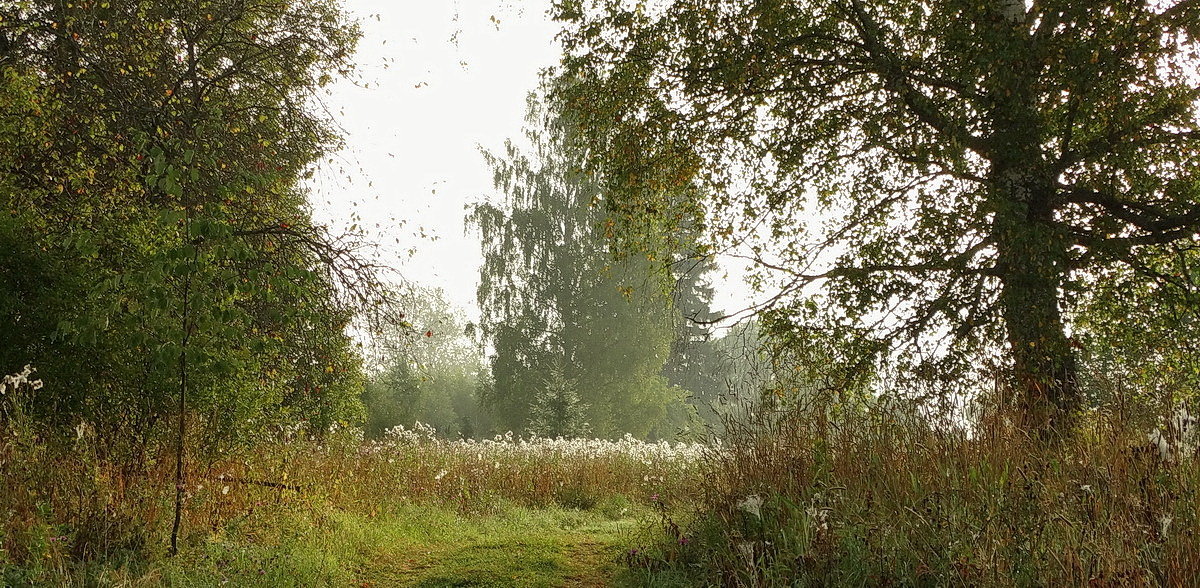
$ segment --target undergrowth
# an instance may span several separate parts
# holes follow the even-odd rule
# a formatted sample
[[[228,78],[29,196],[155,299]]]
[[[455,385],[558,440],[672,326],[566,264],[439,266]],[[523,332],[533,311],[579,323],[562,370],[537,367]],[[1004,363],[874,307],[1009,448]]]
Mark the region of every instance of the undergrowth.
[[[1200,544],[1197,540],[1197,492],[1200,487],[1200,464],[1193,456],[1164,453],[1148,440],[1144,423],[1120,411],[1094,410],[1082,417],[1073,431],[1052,441],[1032,438],[1011,424],[1017,415],[994,414],[969,426],[931,426],[920,418],[903,418],[877,405],[854,412],[809,406],[764,412],[740,424],[721,452],[711,452],[705,487],[691,521],[680,525],[664,510],[658,539],[627,557],[646,585],[804,586],[811,585],[951,585],[974,586],[1080,585],[1187,585],[1200,576]]]
[[[383,441],[364,441],[360,431],[348,428],[315,432],[298,425],[241,452],[199,450],[199,437],[188,441],[193,456],[186,471],[184,527],[179,558],[166,557],[174,486],[172,457],[169,442],[129,460],[82,424],[73,435],[55,435],[28,423],[8,422],[0,434],[0,585],[214,585],[223,580],[264,585],[344,585],[359,578],[349,571],[370,558],[358,552],[368,543],[347,525],[397,529],[398,521],[413,518],[429,525],[471,525],[470,520],[503,519],[534,509],[545,513],[582,512],[605,521],[631,520],[663,497],[684,497],[696,489],[697,447],[634,441],[522,439],[509,436],[486,441],[445,441],[428,429],[398,430]],[[422,541],[447,530],[427,527],[409,530],[397,548],[421,552]]]

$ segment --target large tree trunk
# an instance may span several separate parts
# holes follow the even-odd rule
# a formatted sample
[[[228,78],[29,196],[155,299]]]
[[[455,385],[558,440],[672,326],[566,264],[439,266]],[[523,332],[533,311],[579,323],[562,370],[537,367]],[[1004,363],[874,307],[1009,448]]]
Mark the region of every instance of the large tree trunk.
[[[1020,407],[1024,414],[1026,428],[1044,435],[1059,432],[1079,404],[1076,363],[1059,307],[1060,289],[1066,273],[1066,252],[1061,238],[1055,234],[1053,226],[1038,217],[1037,210],[1024,214],[998,214],[995,235],[999,252],[998,268],[1002,285],[1000,302],[1013,362],[1013,379]],[[1010,203],[1016,209],[1024,208],[1018,203]]]
[[[997,38],[1005,40],[986,83],[992,103],[991,111],[989,202],[995,213],[992,235],[998,254],[997,270],[1001,283],[1000,302],[1013,364],[1013,382],[1026,429],[1044,436],[1059,433],[1079,403],[1076,363],[1059,307],[1061,287],[1067,275],[1070,241],[1054,218],[1055,177],[1043,151],[1042,120],[1036,95],[1038,65],[1025,21],[1025,3],[1021,0],[1004,0],[998,4]]]

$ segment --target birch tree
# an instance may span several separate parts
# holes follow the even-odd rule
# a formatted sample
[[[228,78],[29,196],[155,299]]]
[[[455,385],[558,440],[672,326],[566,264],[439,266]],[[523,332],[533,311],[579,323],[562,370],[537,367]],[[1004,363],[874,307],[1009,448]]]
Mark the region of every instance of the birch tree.
[[[1200,34],[1200,4],[1190,1],[1018,1],[681,0],[653,3],[613,0],[558,0],[554,15],[565,23],[562,102],[579,116],[595,170],[606,178],[616,219],[657,207],[645,190],[632,189],[655,158],[666,158],[707,185],[705,205],[712,213],[713,245],[747,240],[753,261],[777,275],[778,294],[767,303],[798,333],[815,326],[812,309],[834,308],[823,328],[842,328],[876,355],[905,358],[912,373],[958,373],[992,349],[1001,351],[1029,428],[1051,431],[1080,404],[1076,343],[1068,336],[1086,276],[1123,267],[1148,284],[1159,280],[1142,261],[1165,247],[1193,248],[1200,225],[1200,134],[1197,130],[1196,34]],[[1161,271],[1164,275],[1186,273],[1184,265]]]

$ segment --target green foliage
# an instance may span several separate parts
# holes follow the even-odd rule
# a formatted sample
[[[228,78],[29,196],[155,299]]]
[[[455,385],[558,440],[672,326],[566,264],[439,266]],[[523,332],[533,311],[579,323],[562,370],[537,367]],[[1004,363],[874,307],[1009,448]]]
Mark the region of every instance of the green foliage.
[[[645,214],[658,217],[659,192],[644,190],[648,170],[669,154],[675,168],[693,173],[702,189],[688,193],[710,212],[710,241],[716,245],[742,244],[762,270],[759,284],[783,290],[770,304],[784,313],[773,325],[849,342],[856,355],[836,363],[841,368],[859,366],[862,378],[886,366],[918,378],[936,374],[959,389],[975,388],[1001,349],[1032,428],[1052,426],[1079,401],[1076,352],[1067,336],[1069,322],[1083,308],[1074,294],[1093,279],[1116,272],[1145,287],[1165,281],[1150,270],[1160,246],[1193,247],[1200,217],[1197,206],[1197,38],[1200,16],[1189,3],[1045,2],[901,1],[881,4],[849,0],[743,1],[677,0],[653,6],[615,0],[559,0],[553,13],[565,23],[565,56],[555,96],[575,120],[590,156],[587,167],[603,179],[618,234],[653,235]],[[1139,328],[1138,320],[1121,322],[1131,332]],[[1114,320],[1139,314],[1112,312]]]
[[[411,426],[417,422],[431,426],[444,436],[474,438],[489,432],[491,420],[478,401],[477,394],[483,370],[479,349],[468,339],[463,317],[446,301],[442,290],[415,287],[400,301],[408,313],[403,322],[383,334],[381,366],[364,390],[362,398],[367,410],[367,435],[379,438],[389,429],[398,425]]]
[[[483,399],[496,412],[499,426],[522,432],[530,426],[531,409],[548,373],[560,366],[563,378],[575,383],[593,433],[608,437],[624,433],[670,435],[682,416],[670,407],[682,407],[682,392],[668,384],[662,373],[674,335],[676,312],[671,302],[664,262],[669,260],[660,249],[618,259],[609,253],[612,221],[606,216],[602,186],[580,170],[582,154],[573,147],[571,122],[543,109],[533,96],[530,101],[528,139],[533,149],[526,154],[510,141],[504,156],[484,154],[495,173],[495,186],[505,195],[502,203],[478,205],[468,218],[481,234],[484,256],[479,292],[482,334],[495,350],[491,360],[492,383]]]
[[[1174,245],[1156,248],[1134,268],[1115,268],[1094,276],[1078,294],[1081,309],[1075,338],[1080,349],[1089,402],[1094,405],[1107,405],[1113,401],[1113,391],[1119,391],[1155,413],[1166,412],[1179,405],[1193,402],[1200,387],[1200,349],[1195,348],[1199,340],[1196,286],[1193,277],[1197,261],[1195,253],[1190,247]]]
[[[48,384],[35,404],[36,414],[65,428],[85,419],[114,441],[149,439],[172,407],[180,363],[186,356],[192,391],[188,409],[204,419],[213,438],[238,439],[262,430],[263,422],[302,416],[324,424],[356,416],[360,367],[344,328],[352,316],[338,275],[354,269],[346,248],[311,223],[302,183],[313,163],[339,144],[331,123],[313,105],[331,76],[346,74],[357,33],[332,1],[257,4],[221,0],[200,2],[23,2],[0,8],[0,136],[0,228],[0,321],[7,333],[0,341],[0,363],[39,365]]]
[[[529,429],[531,433],[545,437],[562,437],[567,439],[588,436],[590,424],[586,422],[586,406],[581,400],[576,388],[576,383],[565,376],[562,369],[558,366],[551,368],[542,385],[537,391],[531,406]]]
[[[709,307],[714,291],[705,276],[716,268],[711,256],[683,257],[674,264],[673,305],[677,309],[676,332],[668,358],[664,365],[663,374],[670,384],[689,393],[688,401],[707,422],[716,423],[711,408],[728,390],[713,343],[713,324],[720,316]]]

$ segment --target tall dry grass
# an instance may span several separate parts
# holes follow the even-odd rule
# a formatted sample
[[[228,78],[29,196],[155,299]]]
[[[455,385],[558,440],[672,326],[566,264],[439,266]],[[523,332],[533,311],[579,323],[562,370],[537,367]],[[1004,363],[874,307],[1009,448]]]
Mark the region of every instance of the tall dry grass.
[[[731,425],[731,438],[721,451],[712,453],[696,521],[683,527],[668,521],[665,541],[629,559],[649,575],[684,577],[687,582],[742,586],[825,585],[1087,585],[1091,586],[1190,585],[1200,581],[1200,550],[1197,521],[1200,462],[1194,455],[1165,458],[1147,440],[1145,424],[1118,409],[1088,411],[1065,438],[1045,442],[1013,426],[1018,415],[995,410],[969,425],[931,427],[926,420],[876,405],[849,410],[844,407],[808,406],[762,412]]]
[[[486,441],[439,440],[429,429],[402,432],[382,441],[364,441],[358,429],[316,432],[297,426],[240,451],[202,451],[199,437],[187,440],[190,456],[186,470],[183,551],[219,536],[253,543],[280,534],[279,525],[320,522],[336,509],[371,518],[414,505],[428,505],[468,514],[485,513],[510,506],[616,510],[692,493],[697,485],[698,447],[633,441],[523,439],[510,436]],[[34,584],[52,579],[84,577],[104,568],[140,566],[165,556],[172,511],[174,465],[171,443],[165,440],[142,452],[133,462],[83,425],[73,434],[53,434],[30,424],[7,423],[0,431],[0,584]]]

